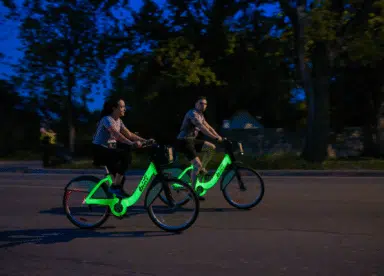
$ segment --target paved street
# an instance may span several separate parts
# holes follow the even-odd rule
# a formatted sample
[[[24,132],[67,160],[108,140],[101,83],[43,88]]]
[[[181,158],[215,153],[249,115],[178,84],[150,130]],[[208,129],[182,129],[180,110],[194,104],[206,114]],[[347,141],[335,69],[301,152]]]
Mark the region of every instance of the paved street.
[[[195,225],[181,235],[173,235],[162,231],[152,224],[147,214],[140,211],[140,207],[134,208],[129,217],[119,220],[111,217],[104,228],[93,231],[76,229],[64,216],[61,205],[64,185],[76,175],[0,173],[0,198],[2,206],[0,210],[0,275],[66,275],[176,275],[212,275],[223,276],[230,275],[247,276],[292,275],[359,276],[384,275],[384,178],[372,177],[265,177],[266,193],[262,203],[250,211],[240,211],[228,206],[217,186],[208,193],[206,202],[202,202],[200,215]],[[127,185],[136,183],[138,177],[129,177]]]

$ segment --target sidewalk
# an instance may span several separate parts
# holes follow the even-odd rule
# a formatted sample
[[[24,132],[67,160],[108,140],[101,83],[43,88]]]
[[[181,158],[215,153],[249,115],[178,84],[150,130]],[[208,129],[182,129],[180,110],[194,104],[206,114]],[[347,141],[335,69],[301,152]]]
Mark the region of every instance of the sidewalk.
[[[0,161],[0,173],[17,173],[40,174],[92,174],[103,174],[106,172],[101,169],[58,169],[42,168],[41,161]],[[304,176],[343,177],[384,177],[384,170],[259,170],[255,170],[263,176],[289,176],[300,177]],[[128,176],[140,176],[144,174],[144,170],[130,170],[125,174]]]

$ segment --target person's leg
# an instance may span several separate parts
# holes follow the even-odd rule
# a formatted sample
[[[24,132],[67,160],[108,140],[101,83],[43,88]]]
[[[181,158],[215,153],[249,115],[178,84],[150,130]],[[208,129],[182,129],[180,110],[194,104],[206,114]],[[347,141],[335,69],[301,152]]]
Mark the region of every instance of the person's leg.
[[[49,165],[49,150],[48,145],[42,145],[42,149],[43,153],[42,158],[43,163],[43,167],[48,167]]]
[[[110,192],[120,196],[122,197],[126,196],[122,191],[120,183],[121,181],[119,178],[118,174],[119,168],[119,152],[115,149],[102,147],[102,146],[95,145],[94,148],[94,159],[96,163],[102,164],[106,166],[112,179],[112,184],[110,188]]]
[[[113,150],[113,156],[111,159],[114,161],[110,163],[109,162],[109,166],[113,167],[114,175],[113,181],[113,185],[111,186],[110,191],[118,196],[123,197],[129,197],[129,193],[128,195],[123,189],[122,183],[123,181],[125,172],[128,166],[123,164],[125,163],[122,159],[122,152],[117,150]]]
[[[215,145],[207,141],[200,140],[196,140],[195,143],[195,148],[197,152],[202,152],[203,154],[201,162],[202,163],[202,167],[201,172],[203,173],[207,173],[207,165],[210,161],[212,158],[216,148]]]
[[[195,140],[193,139],[186,139],[184,145],[184,152],[187,158],[191,163],[193,167],[191,174],[191,179],[192,187],[194,187],[195,188],[197,180],[197,176],[202,168],[202,164],[199,157],[198,158],[197,153],[195,147]],[[204,197],[199,196],[199,200],[204,200]]]
[[[42,141],[42,148],[43,154],[42,159],[43,163],[43,167],[47,167],[50,166],[50,158],[51,152],[50,145],[48,139],[45,139],[45,137]]]
[[[201,161],[200,161],[199,157],[195,157],[192,161],[191,159],[191,164],[193,165],[193,169],[191,173],[191,177],[192,187],[195,187],[196,185],[197,180],[197,176],[199,173],[202,167]]]
[[[125,179],[124,177],[125,173],[128,169],[132,161],[132,147],[126,144],[118,143],[117,147],[118,155],[118,159],[119,161],[117,166],[116,179],[116,184],[123,186],[123,182]]]

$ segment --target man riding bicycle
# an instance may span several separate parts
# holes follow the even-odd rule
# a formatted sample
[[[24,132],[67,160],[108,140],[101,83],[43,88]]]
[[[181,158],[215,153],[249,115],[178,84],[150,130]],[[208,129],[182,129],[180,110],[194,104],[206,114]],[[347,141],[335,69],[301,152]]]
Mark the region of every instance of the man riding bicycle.
[[[195,108],[188,111],[185,116],[182,123],[179,134],[177,137],[177,144],[179,151],[184,153],[193,166],[191,177],[193,188],[196,184],[197,176],[200,172],[204,174],[207,173],[206,167],[211,159],[216,148],[214,144],[204,140],[196,139],[199,132],[200,131],[207,136],[220,142],[224,139],[211,127],[205,119],[203,113],[207,107],[207,101],[206,97],[199,97],[195,104]],[[203,157],[201,162],[196,152],[203,152]],[[200,200],[204,200],[204,197],[199,197]]]

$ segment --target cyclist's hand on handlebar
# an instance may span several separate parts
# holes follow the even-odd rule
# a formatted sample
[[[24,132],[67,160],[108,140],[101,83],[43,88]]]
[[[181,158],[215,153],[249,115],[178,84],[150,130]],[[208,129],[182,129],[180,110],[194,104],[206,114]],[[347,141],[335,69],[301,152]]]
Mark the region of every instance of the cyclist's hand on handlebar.
[[[146,143],[155,143],[155,140],[153,138],[149,138],[151,139],[146,140]]]
[[[141,148],[142,144],[140,141],[135,141],[133,145],[138,148]]]
[[[223,141],[223,137],[219,136],[216,140],[219,142],[222,142]]]

